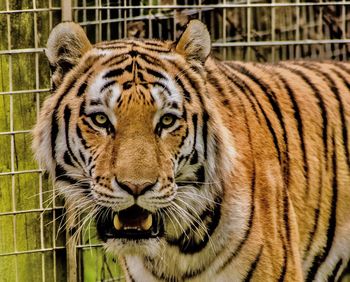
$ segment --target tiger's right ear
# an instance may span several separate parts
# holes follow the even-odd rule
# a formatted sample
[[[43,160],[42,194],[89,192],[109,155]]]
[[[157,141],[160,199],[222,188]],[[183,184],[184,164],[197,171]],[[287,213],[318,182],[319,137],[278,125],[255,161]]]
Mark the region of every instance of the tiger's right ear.
[[[211,42],[210,35],[207,28],[201,21],[197,20],[191,20],[188,24],[185,30],[179,39],[176,45],[176,51],[184,56],[187,60],[192,61],[198,61],[204,64],[211,51]]]
[[[61,83],[64,77],[78,62],[82,55],[92,48],[92,46],[87,37],[83,29],[78,24],[71,22],[65,22],[61,23],[54,27],[49,36],[45,53],[49,61],[52,72],[53,89],[57,88]]]

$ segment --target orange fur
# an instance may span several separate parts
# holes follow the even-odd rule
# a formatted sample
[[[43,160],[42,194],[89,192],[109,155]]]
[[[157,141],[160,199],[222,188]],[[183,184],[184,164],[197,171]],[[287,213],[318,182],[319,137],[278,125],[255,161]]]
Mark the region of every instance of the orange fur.
[[[129,281],[156,281],[160,280],[183,281],[269,281],[338,280],[350,258],[350,161],[349,150],[350,90],[350,64],[337,62],[283,62],[276,64],[262,64],[235,62],[220,62],[208,56],[210,43],[207,29],[198,21],[192,21],[177,44],[152,40],[124,40],[100,43],[89,47],[80,31],[69,35],[87,47],[77,56],[76,47],[71,54],[67,45],[64,59],[77,63],[65,74],[58,58],[49,58],[55,70],[57,89],[45,103],[39,120],[34,130],[34,147],[37,157],[56,179],[66,199],[75,203],[84,202],[93,209],[102,204],[102,198],[109,201],[109,208],[116,212],[127,209],[133,202],[154,213],[161,213],[164,218],[165,236],[156,240],[128,243],[114,239],[106,240],[106,249],[120,256]],[[157,134],[159,121],[164,113],[160,109],[168,102],[174,104],[172,110],[184,109],[171,130],[164,128]],[[110,122],[108,129],[100,128],[93,124],[93,116],[88,112],[93,102],[102,103]],[[75,181],[87,181],[94,197],[92,201],[79,189],[64,189]],[[128,186],[134,195],[128,198],[112,183],[116,180]],[[51,54],[57,54],[57,37],[53,34]],[[155,184],[159,185],[142,195],[144,187]],[[111,78],[110,85],[99,94],[106,82],[105,77]],[[186,149],[191,149],[187,159],[180,161]],[[119,203],[115,196],[125,197]],[[153,197],[160,197],[156,203]],[[156,87],[160,82],[163,88]]]

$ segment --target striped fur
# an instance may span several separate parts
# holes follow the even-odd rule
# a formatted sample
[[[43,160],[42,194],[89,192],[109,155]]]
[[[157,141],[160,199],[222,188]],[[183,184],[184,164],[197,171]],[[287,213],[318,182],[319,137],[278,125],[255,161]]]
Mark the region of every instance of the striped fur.
[[[54,72],[56,90],[45,102],[34,132],[34,149],[38,159],[54,178],[59,191],[81,212],[88,212],[88,219],[101,216],[100,208],[105,207],[118,212],[136,203],[147,210],[158,213],[164,218],[165,236],[160,238],[136,241],[109,239],[105,244],[106,250],[119,256],[129,281],[337,281],[348,263],[350,255],[350,150],[349,144],[350,98],[350,64],[337,62],[314,62],[302,61],[265,64],[234,62],[220,62],[208,56],[210,49],[209,35],[204,25],[197,21],[192,21],[178,42],[124,40],[107,42],[89,46],[81,30],[72,23],[58,25],[50,36],[48,47],[50,63]],[[135,199],[116,184],[116,178],[137,183],[157,183],[151,189]],[[166,112],[177,116],[175,124],[169,128],[159,127],[159,121]],[[98,127],[92,120],[92,114],[102,112],[110,119],[105,127]],[[79,42],[71,53],[69,42],[62,47],[68,35]]]

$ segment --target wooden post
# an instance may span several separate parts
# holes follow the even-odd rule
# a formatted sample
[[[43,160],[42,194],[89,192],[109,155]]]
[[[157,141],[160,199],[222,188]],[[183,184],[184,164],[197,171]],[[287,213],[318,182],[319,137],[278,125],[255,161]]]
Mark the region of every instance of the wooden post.
[[[72,21],[72,0],[61,0],[62,19],[62,22],[68,21]]]
[[[72,205],[72,204],[67,201],[65,205],[66,205],[66,240],[67,262],[67,281],[70,282],[77,282],[78,280],[78,269],[76,249],[76,241],[77,237],[75,236],[80,236],[76,233],[77,231],[77,219],[75,214],[75,209]]]

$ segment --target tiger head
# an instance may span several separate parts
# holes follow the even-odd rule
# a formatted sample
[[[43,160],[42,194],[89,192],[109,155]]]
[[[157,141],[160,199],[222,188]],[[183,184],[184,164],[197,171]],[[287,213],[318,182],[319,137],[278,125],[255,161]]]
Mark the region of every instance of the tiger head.
[[[81,27],[73,23],[61,23],[53,29],[49,38],[46,53],[52,69],[53,94],[45,102],[35,129],[33,146],[37,159],[51,174],[59,191],[76,210],[84,213],[86,220],[95,219],[99,235],[106,243],[106,248],[116,253],[155,252],[162,243],[177,244],[181,248],[192,245],[187,241],[202,242],[210,235],[210,226],[218,224],[219,218],[212,217],[210,213],[214,213],[223,193],[220,183],[231,162],[234,151],[226,136],[227,131],[215,109],[215,103],[208,94],[205,65],[211,46],[209,33],[201,22],[193,20],[177,42],[149,40],[118,40],[91,45]]]

